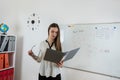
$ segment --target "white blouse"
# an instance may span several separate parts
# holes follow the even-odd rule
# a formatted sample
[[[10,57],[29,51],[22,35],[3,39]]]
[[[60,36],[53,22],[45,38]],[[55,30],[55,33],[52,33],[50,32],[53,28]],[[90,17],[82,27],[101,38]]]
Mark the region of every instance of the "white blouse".
[[[61,73],[60,71],[60,68],[58,67],[56,63],[51,62],[44,60],[45,53],[47,48],[50,48],[47,42],[46,41],[42,41],[39,45],[35,46],[32,50],[34,54],[31,56],[36,60],[36,61],[41,62],[39,72],[41,76],[43,76],[50,77],[48,76],[57,77],[55,76]],[[52,47],[51,45],[51,49],[56,50],[55,45],[54,43]],[[38,54],[38,56],[34,55],[37,54]]]

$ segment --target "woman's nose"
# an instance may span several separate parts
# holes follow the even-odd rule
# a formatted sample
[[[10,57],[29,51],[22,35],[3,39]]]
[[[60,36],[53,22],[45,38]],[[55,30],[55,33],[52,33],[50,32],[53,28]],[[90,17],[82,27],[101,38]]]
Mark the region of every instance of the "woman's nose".
[[[54,37],[55,36],[58,34],[54,33]]]

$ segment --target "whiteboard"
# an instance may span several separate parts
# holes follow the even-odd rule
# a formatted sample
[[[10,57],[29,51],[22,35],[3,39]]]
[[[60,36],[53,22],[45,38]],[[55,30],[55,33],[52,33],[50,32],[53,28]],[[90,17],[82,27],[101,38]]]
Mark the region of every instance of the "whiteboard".
[[[76,55],[71,60],[64,62],[64,66],[73,68],[78,69],[86,70],[89,71],[93,72],[107,75],[112,76],[118,78],[120,78],[120,23],[96,23],[94,24],[77,24],[70,26],[65,29],[64,35],[63,50],[65,51],[70,50],[75,48],[80,47],[80,49]]]

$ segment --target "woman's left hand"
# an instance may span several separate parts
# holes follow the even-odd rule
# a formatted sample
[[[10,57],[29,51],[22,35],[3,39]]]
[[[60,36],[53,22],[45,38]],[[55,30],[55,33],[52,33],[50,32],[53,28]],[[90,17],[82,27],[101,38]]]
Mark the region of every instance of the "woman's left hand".
[[[63,65],[63,61],[61,61],[58,63],[57,64],[58,67],[62,67]]]

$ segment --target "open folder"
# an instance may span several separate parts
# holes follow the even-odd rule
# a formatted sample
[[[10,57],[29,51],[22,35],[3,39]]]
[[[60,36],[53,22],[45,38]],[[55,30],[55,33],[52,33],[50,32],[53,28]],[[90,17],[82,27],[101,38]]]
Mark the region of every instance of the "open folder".
[[[44,60],[50,61],[55,63],[59,63],[62,59],[62,61],[66,61],[72,59],[78,51],[80,48],[77,48],[66,52],[62,52],[51,49],[47,48],[44,58]]]

